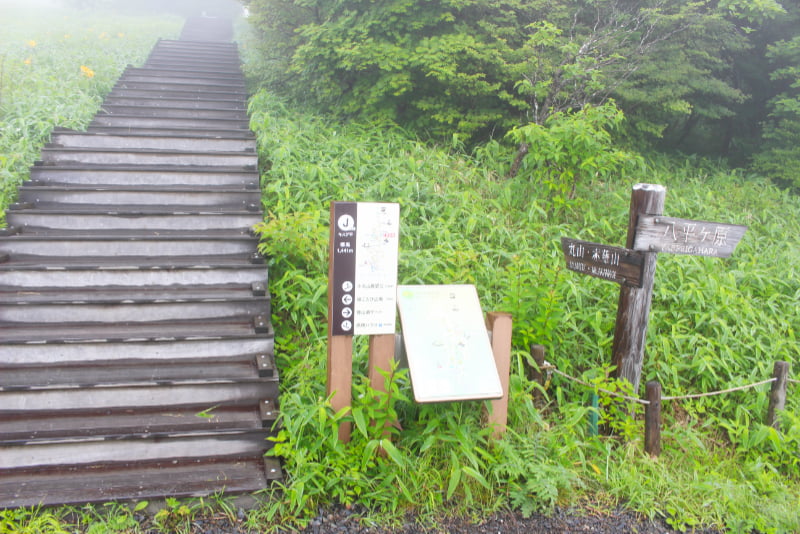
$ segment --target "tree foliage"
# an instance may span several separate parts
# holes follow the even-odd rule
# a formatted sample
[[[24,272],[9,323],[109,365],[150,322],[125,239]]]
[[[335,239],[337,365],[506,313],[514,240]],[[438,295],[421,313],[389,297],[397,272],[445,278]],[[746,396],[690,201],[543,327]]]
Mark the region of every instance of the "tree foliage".
[[[740,164],[762,147],[786,159],[792,146],[796,90],[786,83],[793,75],[779,65],[793,61],[791,43],[800,33],[795,0],[783,0],[787,7],[774,0],[724,0],[710,3],[687,0],[531,0],[244,0],[250,8],[259,58],[254,73],[268,88],[341,118],[388,119],[432,138],[445,139],[455,135],[471,144],[502,137],[511,129],[528,124],[546,125],[551,115],[578,117],[586,106],[602,106],[613,99],[626,118],[625,129],[629,139],[668,148],[731,156]],[[523,141],[510,168],[511,176],[518,171],[530,147]],[[776,175],[761,156],[758,168]]]

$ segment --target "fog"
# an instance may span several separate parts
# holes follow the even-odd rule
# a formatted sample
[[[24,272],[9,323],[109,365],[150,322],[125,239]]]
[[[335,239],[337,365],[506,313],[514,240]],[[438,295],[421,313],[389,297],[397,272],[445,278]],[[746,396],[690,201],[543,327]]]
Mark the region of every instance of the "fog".
[[[45,9],[49,7],[64,7],[91,10],[104,11],[112,10],[118,12],[128,14],[158,14],[165,13],[186,16],[194,16],[198,15],[234,17],[242,14],[243,10],[242,3],[232,0],[0,0],[0,8],[4,6],[39,7]]]

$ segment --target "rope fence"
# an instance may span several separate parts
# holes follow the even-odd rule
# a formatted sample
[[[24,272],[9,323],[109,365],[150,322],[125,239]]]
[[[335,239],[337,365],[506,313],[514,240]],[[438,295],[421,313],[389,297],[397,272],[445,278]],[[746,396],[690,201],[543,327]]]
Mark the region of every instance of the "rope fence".
[[[600,388],[592,384],[572,376],[560,370],[552,364],[546,361],[543,370],[554,373],[578,384],[591,388],[608,395],[644,405],[651,404],[648,400],[630,396]],[[774,382],[778,379],[774,377],[769,379],[746,385],[734,387],[718,391],[695,394],[690,394],[679,396],[662,396],[660,400],[665,401],[687,400],[720,395],[728,393],[750,389],[759,386]],[[787,382],[796,383],[800,383],[800,381],[792,379],[787,379]]]
[[[778,415],[785,407],[787,385],[800,383],[800,380],[789,378],[789,363],[781,361],[775,361],[773,374],[771,378],[748,384],[711,392],[673,396],[661,396],[661,384],[655,380],[646,384],[646,398],[639,398],[601,388],[594,384],[572,376],[560,370],[554,365],[544,359],[544,347],[539,345],[531,347],[531,351],[538,368],[533,374],[538,377],[539,382],[544,385],[542,372],[547,373],[547,382],[552,372],[570,381],[604,394],[631,402],[637,403],[645,406],[645,451],[654,456],[659,456],[661,449],[660,441],[661,425],[661,402],[666,401],[677,401],[716,396],[750,389],[768,384],[773,384],[769,396],[769,405],[766,418],[766,424],[778,430],[780,425]]]

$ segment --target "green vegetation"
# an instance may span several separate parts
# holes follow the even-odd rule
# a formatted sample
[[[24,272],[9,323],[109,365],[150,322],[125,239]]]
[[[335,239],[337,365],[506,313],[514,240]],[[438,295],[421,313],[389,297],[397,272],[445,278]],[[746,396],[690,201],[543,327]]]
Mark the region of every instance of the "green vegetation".
[[[617,430],[616,437],[588,436],[587,389],[553,375],[546,390],[547,405],[537,409],[531,398],[536,386],[525,378],[530,342],[546,344],[549,359],[561,370],[607,389],[620,387],[608,375],[617,290],[616,285],[565,271],[559,237],[570,236],[611,244],[624,243],[630,186],[640,180],[667,186],[666,214],[750,225],[744,240],[730,260],[664,255],[660,256],[643,379],[659,379],[667,395],[701,393],[768,379],[775,359],[797,363],[799,226],[800,200],[758,177],[727,171],[720,163],[652,157],[626,179],[600,174],[576,183],[575,199],[554,204],[547,174],[504,179],[501,169],[510,149],[489,143],[467,157],[461,148],[432,148],[387,122],[332,123],[288,107],[262,91],[251,100],[252,127],[258,136],[265,171],[263,187],[269,214],[260,229],[264,252],[270,257],[279,365],[282,370],[283,427],[274,453],[285,458],[288,477],[284,491],[251,518],[253,525],[278,518],[303,524],[323,505],[333,502],[364,505],[372,519],[391,520],[410,508],[432,521],[443,511],[477,515],[508,505],[527,513],[587,499],[623,505],[681,528],[712,524],[738,531],[791,532],[800,529],[796,509],[800,495],[800,424],[797,385],[792,386],[782,434],[762,424],[769,386],[724,396],[665,403],[664,452],[656,461],[643,454],[641,413],[604,409],[605,422]],[[407,375],[398,371],[391,380],[392,400],[402,426],[384,456],[373,454],[384,442],[364,428],[359,418],[381,421],[392,417],[359,379],[365,374],[365,347],[361,343],[356,362],[353,415],[333,414],[325,399],[327,228],[329,202],[343,200],[399,202],[402,210],[400,283],[475,283],[485,308],[513,312],[515,333],[509,434],[493,443],[480,423],[480,402],[417,406],[412,402]],[[337,442],[335,428],[340,420],[351,420],[357,429],[349,446]]]
[[[682,150],[713,157],[728,157],[741,168],[753,164],[761,173],[797,188],[797,126],[800,120],[796,66],[799,12],[797,1],[749,0],[701,3],[682,0],[629,2],[617,0],[496,1],[476,0],[244,0],[252,12],[253,74],[271,91],[339,118],[390,119],[422,136],[440,141],[455,134],[470,144],[501,138],[508,130],[531,123],[544,126],[552,114],[567,114],[614,101],[628,119],[624,130],[628,139],[642,146]],[[528,147],[524,141],[504,165],[512,174]]]
[[[180,30],[183,21],[174,17],[134,17],[95,11],[91,12],[38,6],[21,7],[18,2],[0,0],[0,18],[5,21],[0,46],[0,225],[4,223],[5,210],[15,197],[17,187],[28,175],[30,169],[55,126],[83,130],[98,110],[104,98],[128,64],[142,64],[158,38],[174,38]]]

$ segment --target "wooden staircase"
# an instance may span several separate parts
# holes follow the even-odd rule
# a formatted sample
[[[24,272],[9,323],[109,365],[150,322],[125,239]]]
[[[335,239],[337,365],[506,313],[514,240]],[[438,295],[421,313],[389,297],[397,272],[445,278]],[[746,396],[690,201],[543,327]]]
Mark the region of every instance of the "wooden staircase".
[[[142,68],[127,68],[86,132],[56,129],[7,216],[8,227],[0,233],[0,508],[255,491],[282,476],[278,462],[263,458],[277,413],[278,375],[274,363],[267,270],[251,229],[262,217],[255,141],[247,123],[246,94],[236,45],[230,42],[230,22],[216,19],[189,19],[180,40],[160,40]]]

